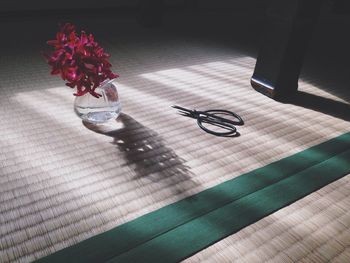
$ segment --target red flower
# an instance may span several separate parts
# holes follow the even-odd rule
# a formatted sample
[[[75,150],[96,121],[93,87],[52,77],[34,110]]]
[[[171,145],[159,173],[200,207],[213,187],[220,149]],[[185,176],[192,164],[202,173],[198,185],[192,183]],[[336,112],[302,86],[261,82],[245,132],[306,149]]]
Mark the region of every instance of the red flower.
[[[95,92],[96,88],[104,81],[107,79],[111,79],[119,77],[111,71],[111,65],[107,59],[111,56],[104,51],[95,40],[92,34],[87,35],[84,31],[81,31],[80,37],[76,32],[75,26],[67,22],[56,35],[56,39],[47,41],[47,44],[54,47],[54,50],[50,56],[46,55],[47,60],[52,69],[51,72],[52,75],[60,75],[62,79],[67,81],[66,85],[77,90],[74,94],[76,96],[81,96],[87,93],[99,98],[101,95]]]

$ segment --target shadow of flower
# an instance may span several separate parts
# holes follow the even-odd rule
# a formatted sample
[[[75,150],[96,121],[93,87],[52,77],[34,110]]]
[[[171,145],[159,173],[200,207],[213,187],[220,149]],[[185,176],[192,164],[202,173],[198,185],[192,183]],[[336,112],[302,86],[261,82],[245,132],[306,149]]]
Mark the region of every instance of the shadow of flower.
[[[136,175],[133,179],[144,178],[156,182],[162,181],[178,194],[194,187],[197,185],[192,179],[192,174],[189,167],[185,165],[185,160],[179,157],[173,149],[169,147],[164,139],[156,132],[143,125],[127,114],[122,113],[116,120],[117,125],[108,126],[102,125],[96,125],[83,121],[84,126],[93,131],[113,138],[113,143],[118,149],[127,162],[123,164],[128,166],[135,171]],[[186,181],[186,184],[179,183]]]

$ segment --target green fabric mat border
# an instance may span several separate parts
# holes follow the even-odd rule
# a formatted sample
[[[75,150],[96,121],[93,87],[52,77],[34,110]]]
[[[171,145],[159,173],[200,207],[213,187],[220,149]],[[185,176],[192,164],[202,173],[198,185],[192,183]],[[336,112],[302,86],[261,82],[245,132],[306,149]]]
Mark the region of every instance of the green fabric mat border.
[[[41,259],[35,262],[110,262],[177,262],[197,252],[227,236],[320,188],[350,173],[350,132],[291,156],[245,174],[153,212],[140,217],[134,220]]]

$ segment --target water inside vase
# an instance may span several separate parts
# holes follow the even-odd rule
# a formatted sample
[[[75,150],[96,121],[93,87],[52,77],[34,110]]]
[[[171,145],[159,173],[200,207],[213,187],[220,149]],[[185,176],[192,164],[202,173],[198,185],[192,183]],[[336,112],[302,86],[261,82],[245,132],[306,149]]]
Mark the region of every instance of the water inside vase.
[[[99,98],[96,98],[89,93],[82,96],[76,97],[74,104],[74,109],[77,115],[82,119],[89,122],[96,123],[102,123],[118,117],[121,111],[121,105],[118,94],[115,84],[111,81],[104,83],[95,91],[103,96]]]

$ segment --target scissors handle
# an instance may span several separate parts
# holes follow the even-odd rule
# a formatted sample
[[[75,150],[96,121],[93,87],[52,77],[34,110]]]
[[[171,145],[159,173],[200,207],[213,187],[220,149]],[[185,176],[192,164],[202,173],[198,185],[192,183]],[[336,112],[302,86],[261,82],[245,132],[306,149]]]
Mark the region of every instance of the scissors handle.
[[[215,120],[220,121],[224,123],[228,123],[234,125],[244,125],[244,122],[242,118],[238,115],[233,112],[225,110],[213,109],[214,110],[200,111],[193,111],[198,114],[198,116],[202,115],[210,117],[211,120]],[[217,115],[218,114],[226,115],[234,117],[238,121],[234,121]]]
[[[236,128],[233,124],[226,122],[220,120],[212,117],[205,117],[199,116],[197,119],[197,123],[200,128],[206,132],[217,136],[221,136],[225,137],[227,136],[234,135],[237,133],[237,129]],[[207,123],[221,128],[227,130],[227,132],[217,132],[207,128],[203,125],[203,123]]]

